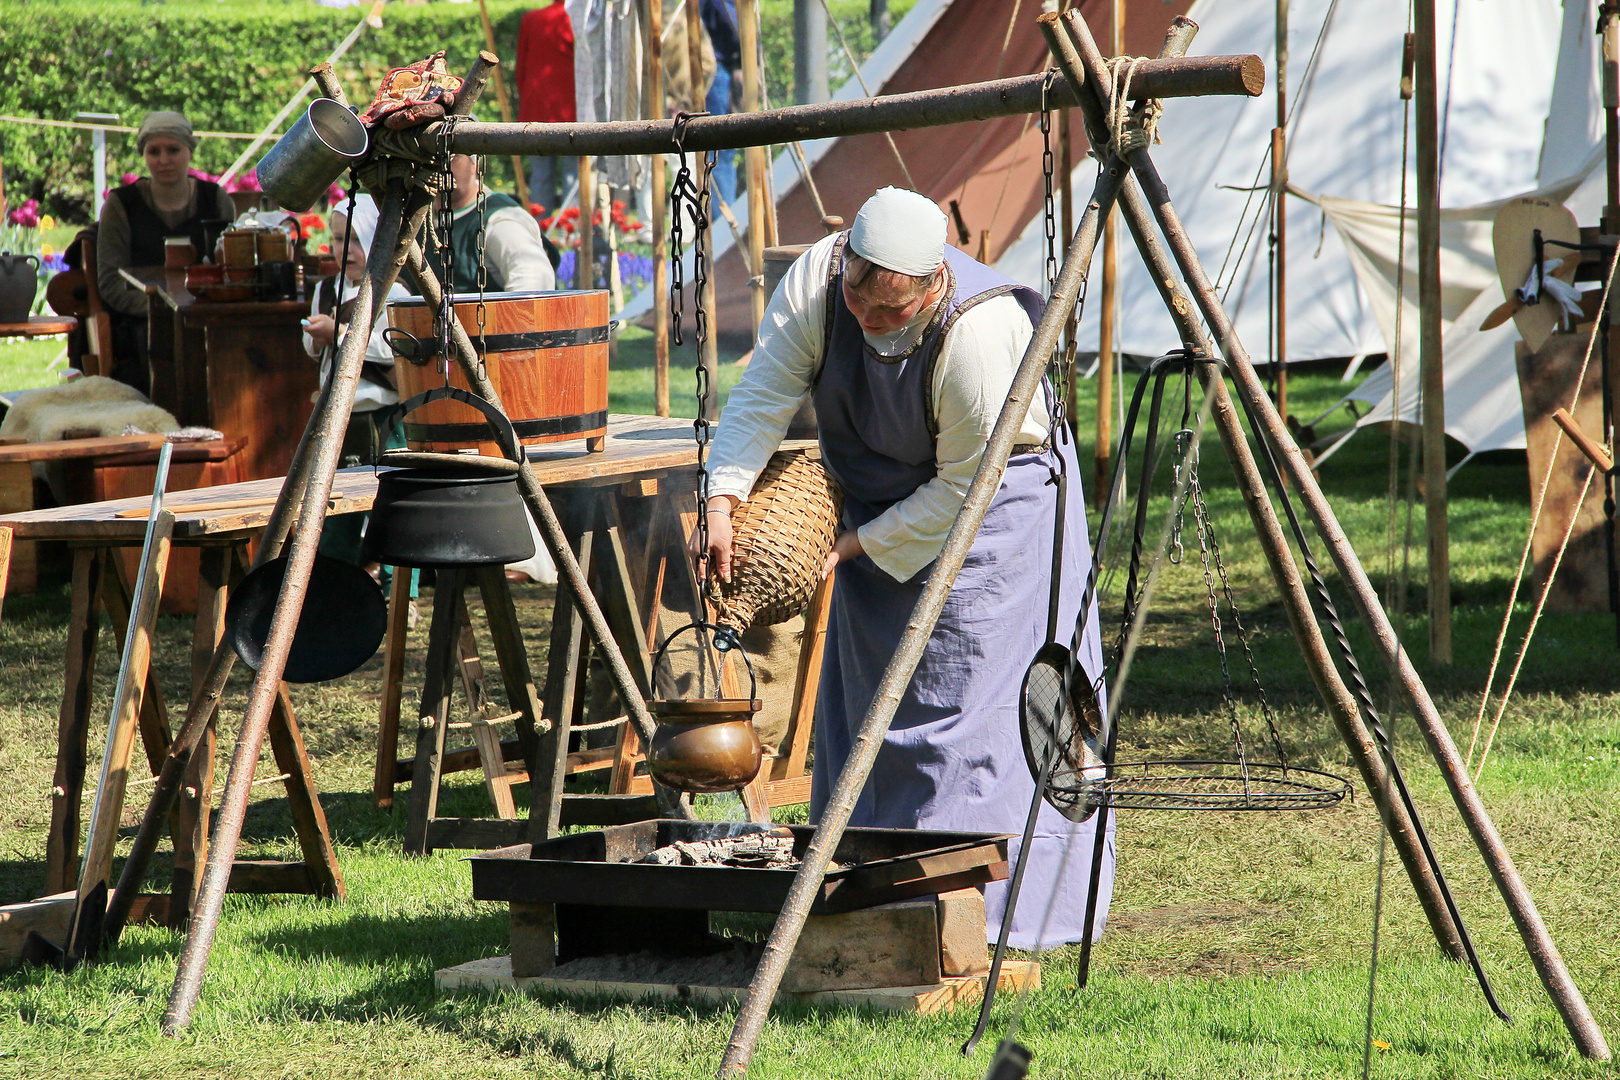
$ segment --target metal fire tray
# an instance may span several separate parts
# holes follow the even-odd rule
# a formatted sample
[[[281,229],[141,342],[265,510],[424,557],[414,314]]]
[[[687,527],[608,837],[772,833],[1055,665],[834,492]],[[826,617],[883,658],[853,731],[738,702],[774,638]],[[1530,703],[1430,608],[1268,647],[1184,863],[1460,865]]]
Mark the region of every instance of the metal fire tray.
[[[475,900],[701,910],[779,912],[794,878],[795,870],[710,866],[666,866],[629,861],[674,842],[715,839],[732,834],[728,824],[660,819],[580,833],[538,843],[509,846],[470,857]],[[818,914],[842,912],[1002,880],[1008,876],[1008,834],[873,828],[848,828],[833,857],[845,866],[828,872],[812,912]],[[802,858],[814,834],[813,826],[784,826],[793,832],[795,855]]]

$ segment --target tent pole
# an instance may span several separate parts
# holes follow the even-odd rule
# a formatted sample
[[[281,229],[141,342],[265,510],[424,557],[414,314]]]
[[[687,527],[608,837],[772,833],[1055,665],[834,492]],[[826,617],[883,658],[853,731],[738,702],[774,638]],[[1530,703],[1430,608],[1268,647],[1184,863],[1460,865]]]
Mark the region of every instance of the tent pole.
[[[1418,274],[1419,278],[1422,460],[1428,551],[1429,656],[1435,664],[1450,665],[1452,660],[1448,519],[1440,280],[1438,91],[1437,86],[1435,0],[1413,0],[1416,64]]]
[[[1467,766],[1419,675],[1411,663],[1365,571],[1303,455],[1270,401],[1175,209],[1146,147],[1131,150],[1127,158],[1196,304],[1212,330],[1242,398],[1248,403],[1298,491],[1303,505],[1391,673],[1395,687],[1411,707],[1432,756],[1514,922],[1529,957],[1579,1052],[1593,1060],[1610,1060],[1609,1047],[1578,986],[1574,982],[1468,772]],[[1071,13],[1064,22],[1093,83],[1106,86],[1107,74],[1088,27]]]
[[[1115,359],[1115,316],[1117,305],[1118,245],[1118,211],[1111,209],[1104,222],[1097,373],[1096,435],[1094,453],[1093,500],[1099,510],[1107,503],[1114,440],[1112,430]],[[1123,0],[1113,0],[1110,13],[1112,55],[1122,56],[1125,7]]]
[[[1288,0],[1275,0],[1276,123],[1271,136],[1271,164],[1273,231],[1275,258],[1274,294],[1276,315],[1273,372],[1278,413],[1286,420],[1288,416],[1287,391],[1287,230],[1286,214],[1287,148],[1286,124],[1287,120]]]
[[[749,222],[747,237],[750,265],[755,273],[748,283],[751,302],[751,330],[756,341],[769,297],[765,296],[763,274],[767,208],[765,184],[767,163],[764,147],[749,147],[744,150],[745,159]],[[742,59],[742,110],[756,113],[760,107],[760,71],[756,27],[757,0],[738,0],[736,8]]]
[[[666,417],[670,415],[669,372],[669,350],[668,243],[666,156],[661,151],[650,154],[651,214],[653,277],[655,414]],[[662,47],[663,23],[663,0],[647,0],[647,36],[646,59],[648,70],[648,117],[655,120],[663,118],[667,108]]]
[[[514,173],[515,189],[522,205],[526,210],[530,202],[527,181],[521,156],[515,154],[510,157]],[[494,81],[498,106],[503,122],[508,123],[514,122],[511,103],[506,89],[504,75],[497,72]],[[492,54],[498,55],[493,28],[486,0],[478,0],[480,17],[487,50]]]
[[[1610,3],[1599,7],[1601,52],[1600,56],[1602,101],[1605,123],[1606,203],[1602,214],[1600,233],[1612,237],[1620,233],[1620,13]],[[1604,476],[1604,507],[1606,554],[1610,607],[1616,618],[1616,636],[1620,641],[1620,566],[1616,560],[1616,483],[1612,471]],[[1604,346],[1600,358],[1604,400],[1602,439],[1613,446],[1615,402],[1612,366],[1620,341],[1620,330],[1611,310],[1603,313]]]

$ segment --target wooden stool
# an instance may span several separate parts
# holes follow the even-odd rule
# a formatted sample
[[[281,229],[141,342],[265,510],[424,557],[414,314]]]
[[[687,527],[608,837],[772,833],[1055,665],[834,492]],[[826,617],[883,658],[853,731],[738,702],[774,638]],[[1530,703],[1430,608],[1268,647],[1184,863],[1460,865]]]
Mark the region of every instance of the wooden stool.
[[[613,747],[567,749],[584,713],[589,656],[582,617],[565,582],[558,586],[551,627],[545,693],[534,699],[508,583],[499,568],[475,572],[441,571],[435,596],[415,758],[397,758],[408,591],[397,574],[392,601],[374,794],[378,807],[392,806],[394,785],[412,781],[412,809],[405,850],[420,853],[439,847],[487,848],[554,837],[563,825],[616,825],[658,816],[649,777],[636,769],[644,761],[638,734],[621,719]],[[646,479],[621,484],[558,488],[551,495],[584,573],[643,696],[654,696],[651,657],[659,642],[659,612],[673,573],[684,576],[688,597],[698,595],[690,565],[681,553],[696,514],[678,512],[676,505],[689,499],[690,475]],[[770,821],[770,807],[808,801],[811,780],[805,769],[831,593],[830,580],[818,591],[808,610],[787,731],[779,750],[742,794],[751,820]],[[509,696],[508,713],[492,718],[483,690],[482,668],[462,593],[470,576],[477,578]],[[438,818],[438,786],[445,773],[481,767],[495,811],[495,818]],[[661,495],[651,506],[646,535],[651,557],[633,558],[625,543],[624,504],[646,509],[638,500]],[[606,795],[563,794],[567,775],[610,769]],[[459,674],[469,705],[469,719],[441,724],[450,714],[450,692]],[[533,782],[528,823],[517,820],[512,785]],[[446,750],[447,730],[470,730],[474,746]],[[517,739],[501,740],[492,725],[510,720],[517,724]],[[723,686],[733,681],[730,664],[722,666]]]
[[[107,609],[120,650],[128,621],[130,588],[122,562],[112,546],[84,545],[73,548],[73,580],[64,693],[59,718],[59,741],[47,851],[46,892],[55,893],[73,889],[78,883],[80,817],[92,707],[91,693],[101,607]],[[277,774],[269,779],[284,784],[304,862],[237,861],[232,867],[232,892],[300,892],[341,899],[345,889],[307,757],[284,685],[272,714],[269,732]],[[186,918],[206,859],[215,747],[213,719],[194,756],[170,826],[176,852],[173,885],[167,904],[146,902],[148,917],[180,926]],[[200,548],[199,605],[192,646],[194,692],[224,632],[224,612],[230,587],[247,571],[249,536],[239,534]],[[151,605],[139,630],[147,643],[132,656],[129,678],[141,690],[133,713],[153,776],[159,771],[172,736],[166,706],[151,664],[150,642],[156,623],[156,604]],[[122,814],[122,789],[99,817],[115,832]],[[167,564],[167,545],[156,560],[154,583],[161,587]],[[108,838],[92,836],[89,846],[107,846]]]

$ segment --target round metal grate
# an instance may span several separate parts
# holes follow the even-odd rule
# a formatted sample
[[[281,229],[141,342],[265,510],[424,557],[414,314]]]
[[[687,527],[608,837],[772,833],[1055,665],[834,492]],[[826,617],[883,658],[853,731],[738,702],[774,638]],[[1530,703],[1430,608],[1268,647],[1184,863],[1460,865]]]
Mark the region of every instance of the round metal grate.
[[[1114,763],[1107,778],[1091,778],[1102,770],[1089,770],[1072,796],[1094,807],[1105,803],[1114,809],[1264,811],[1324,809],[1339,803],[1350,791],[1350,783],[1344,778],[1318,770],[1267,763],[1183,759]]]

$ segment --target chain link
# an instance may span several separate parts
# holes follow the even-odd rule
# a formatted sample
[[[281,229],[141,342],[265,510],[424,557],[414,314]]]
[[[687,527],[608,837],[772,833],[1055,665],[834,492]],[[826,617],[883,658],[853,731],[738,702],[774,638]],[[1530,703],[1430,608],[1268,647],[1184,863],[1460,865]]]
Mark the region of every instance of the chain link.
[[[1228,610],[1248,667],[1252,684],[1276,754],[1286,776],[1287,764],[1274,713],[1260,677],[1248,634],[1243,622],[1215,535],[1213,525],[1204,502],[1201,486],[1196,486],[1194,508],[1195,515],[1203,519],[1208,537],[1211,556]]]
[[[452,134],[459,118],[448,116],[439,131],[440,166],[443,176],[443,189],[435,218],[436,230],[435,244],[441,288],[441,304],[435,318],[434,331],[439,343],[439,368],[444,385],[449,385],[449,374],[451,350],[451,321],[454,317],[454,271],[452,250],[453,204],[455,192],[451,145]]]
[[[1054,204],[1054,157],[1051,144],[1052,113],[1049,103],[1049,96],[1057,71],[1050,68],[1045,73],[1041,90],[1040,130],[1043,142],[1042,167],[1044,190],[1045,271],[1048,297],[1052,295],[1058,272],[1058,263],[1056,255],[1056,214]]]
[[[478,216],[476,239],[476,265],[475,278],[477,295],[476,316],[479,368],[481,376],[485,374],[486,360],[485,330],[486,324],[486,305],[485,294],[487,286],[488,271],[485,258],[487,235],[488,194],[484,182],[484,156],[479,156],[475,159],[477,163],[477,181],[476,212]]]
[[[695,113],[678,112],[674,118],[674,140],[680,163],[672,184],[668,202],[671,225],[670,248],[670,279],[671,339],[674,345],[682,344],[684,270],[682,265],[683,217],[689,211],[693,224],[694,342],[697,354],[695,369],[697,408],[694,431],[697,448],[697,508],[699,547],[696,565],[701,605],[712,595],[715,584],[712,578],[707,518],[710,493],[706,459],[712,426],[707,416],[710,391],[709,374],[702,357],[709,330],[702,298],[709,270],[704,241],[709,227],[710,175],[716,161],[713,151],[701,155],[700,183],[694,182],[688,158],[683,145],[688,123]],[[717,641],[717,646],[725,648],[725,643]]]

